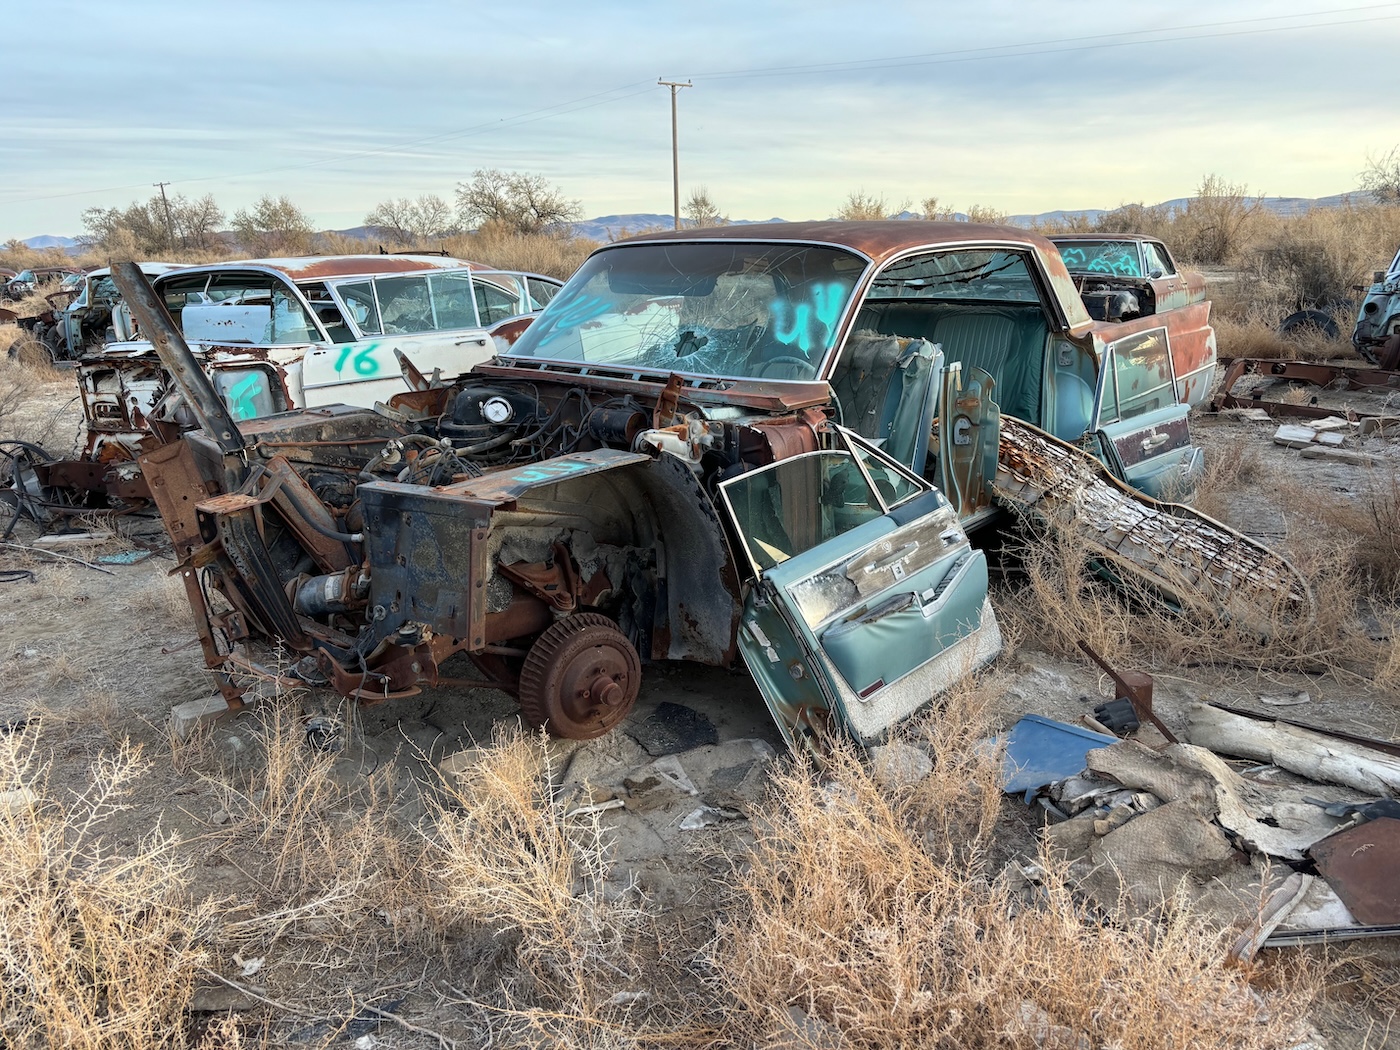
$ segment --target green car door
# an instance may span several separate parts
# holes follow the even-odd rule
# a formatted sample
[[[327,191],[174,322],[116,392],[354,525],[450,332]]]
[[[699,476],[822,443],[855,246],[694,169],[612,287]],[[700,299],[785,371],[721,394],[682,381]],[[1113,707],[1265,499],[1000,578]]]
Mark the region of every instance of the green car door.
[[[729,480],[721,486],[721,500],[748,565],[750,580],[739,632],[739,649],[781,729],[792,747],[815,749],[822,730],[843,731],[864,745],[878,742],[893,726],[997,654],[1002,640],[988,598],[986,556],[970,547],[955,510],[937,490],[848,431],[837,429],[829,449],[792,457]]]
[[[1124,482],[1152,497],[1171,499],[1190,491],[1200,473],[1203,460],[1201,450],[1192,444],[1187,418],[1189,407],[1178,400],[1167,328],[1160,327],[1126,336],[1104,346],[1095,405],[1096,432],[1099,457]]]

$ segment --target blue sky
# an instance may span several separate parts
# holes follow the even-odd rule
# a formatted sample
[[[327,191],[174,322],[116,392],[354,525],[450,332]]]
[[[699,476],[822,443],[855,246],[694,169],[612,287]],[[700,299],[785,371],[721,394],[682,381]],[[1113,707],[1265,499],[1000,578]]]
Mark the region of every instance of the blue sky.
[[[440,0],[319,0],[49,2],[10,4],[0,42],[0,238],[78,233],[82,209],[147,199],[159,179],[190,198],[212,192],[228,214],[264,193],[287,194],[322,228],[354,227],[379,200],[435,192],[450,200],[456,182],[482,166],[542,173],[582,203],[585,215],[671,210],[669,101],[657,78],[694,80],[680,95],[681,191],[703,184],[732,218],[827,218],[854,188],[917,202],[928,195],[959,208],[977,203],[1016,213],[1186,197],[1207,171],[1272,195],[1312,197],[1350,190],[1367,158],[1400,143],[1387,62],[1400,48],[1400,3],[1255,0],[1137,4],[1113,0],[987,0],[983,3],[719,0],[704,4],[547,0],[510,4]]]

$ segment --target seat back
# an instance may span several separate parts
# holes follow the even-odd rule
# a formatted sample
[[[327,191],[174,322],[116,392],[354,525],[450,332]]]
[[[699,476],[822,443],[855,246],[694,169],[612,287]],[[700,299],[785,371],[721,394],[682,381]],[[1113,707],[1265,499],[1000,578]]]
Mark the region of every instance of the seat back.
[[[851,334],[831,383],[845,426],[876,443],[889,455],[919,474],[923,469],[937,400],[938,380],[943,361],[939,347],[929,341],[862,331]]]

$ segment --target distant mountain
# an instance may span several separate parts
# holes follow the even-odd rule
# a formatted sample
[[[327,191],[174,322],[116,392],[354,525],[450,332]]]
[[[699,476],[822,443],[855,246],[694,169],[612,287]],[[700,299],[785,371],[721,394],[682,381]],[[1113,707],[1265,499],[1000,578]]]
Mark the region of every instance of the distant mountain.
[[[577,236],[604,242],[649,230],[665,230],[673,227],[673,215],[659,213],[623,213],[596,217],[571,224],[572,232]],[[1284,216],[1299,214],[1311,208],[1330,208],[1372,203],[1371,195],[1361,190],[1316,198],[1278,197],[1248,198],[1251,202],[1257,200],[1269,211]],[[1085,209],[1062,209],[1032,214],[1026,213],[1009,215],[1010,225],[1031,226],[1082,216],[1093,222],[1115,209],[1089,208]],[[72,254],[82,250],[77,238],[52,235],[40,235],[25,239],[22,243],[36,249],[59,247]],[[358,226],[340,230],[323,231],[373,243],[382,238],[375,227]],[[1174,211],[1183,210],[1192,198],[1175,198],[1154,206]],[[760,220],[730,219],[730,225],[785,222],[790,220],[774,217]],[[904,211],[896,218],[913,219],[921,217],[916,213]],[[956,221],[967,221],[966,213],[953,213]],[[232,233],[220,233],[221,238],[231,239]]]
[[[67,250],[72,249],[78,246],[78,239],[64,236],[46,235],[39,235],[25,239],[21,242],[31,249],[43,249],[57,247]]]

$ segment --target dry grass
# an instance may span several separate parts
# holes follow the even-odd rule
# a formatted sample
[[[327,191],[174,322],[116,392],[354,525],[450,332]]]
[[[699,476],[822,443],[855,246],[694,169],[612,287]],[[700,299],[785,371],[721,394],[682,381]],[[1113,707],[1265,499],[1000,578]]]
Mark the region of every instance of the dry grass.
[[[552,790],[548,740],[515,732],[500,734],[470,774],[448,784],[435,810],[432,837],[440,907],[450,920],[506,934],[512,946],[513,972],[505,977],[511,1017],[522,1031],[534,1030],[576,1045],[608,1045],[620,1040],[622,1012],[607,1006],[618,985],[636,982],[645,972],[638,951],[647,916],[624,887],[610,885],[605,838],[597,814],[569,816],[566,802]]]
[[[119,1048],[186,1046],[184,1016],[197,970],[209,957],[201,942],[213,912],[189,903],[190,864],[179,856],[175,841],[155,827],[129,847],[118,849],[105,828],[148,767],[137,750],[124,745],[99,757],[90,772],[90,787],[69,799],[51,787],[52,761],[38,751],[38,729],[0,739],[0,886],[0,1023],[7,1045],[18,1047]]]
[[[743,904],[724,921],[710,955],[740,1045],[892,1047],[1264,1047],[1285,1045],[1307,1006],[1313,987],[1295,979],[1287,994],[1258,997],[1243,974],[1223,969],[1225,936],[1189,915],[1170,910],[1155,921],[1118,926],[1095,923],[1077,905],[1064,874],[1047,856],[1039,859],[1048,876],[1037,896],[1022,896],[970,859],[993,845],[984,796],[994,783],[996,755],[969,758],[981,727],[964,721],[952,736],[924,741],[934,760],[934,773],[913,791],[892,794],[881,789],[851,749],[836,749],[822,782],[801,765],[778,775],[771,809],[736,887]],[[948,854],[947,813],[963,814],[955,855]]]
[[[1301,618],[1288,606],[1259,607],[1246,617],[1237,609],[1213,615],[1199,609],[1178,616],[1152,595],[1135,593],[1131,585],[1112,586],[1099,576],[1092,551],[1074,536],[1029,525],[1018,553],[1025,575],[999,603],[1003,618],[1033,646],[1062,657],[1079,659],[1078,640],[1084,639],[1109,661],[1151,666],[1212,665],[1333,672],[1374,682],[1395,662],[1395,641],[1371,638],[1357,608],[1364,583],[1354,572],[1357,543],[1335,531],[1325,546],[1314,542],[1320,530],[1302,525],[1302,505],[1284,495],[1295,530],[1280,547],[1311,591],[1315,615]],[[1222,464],[1221,474],[1249,469],[1244,453],[1238,462]]]

